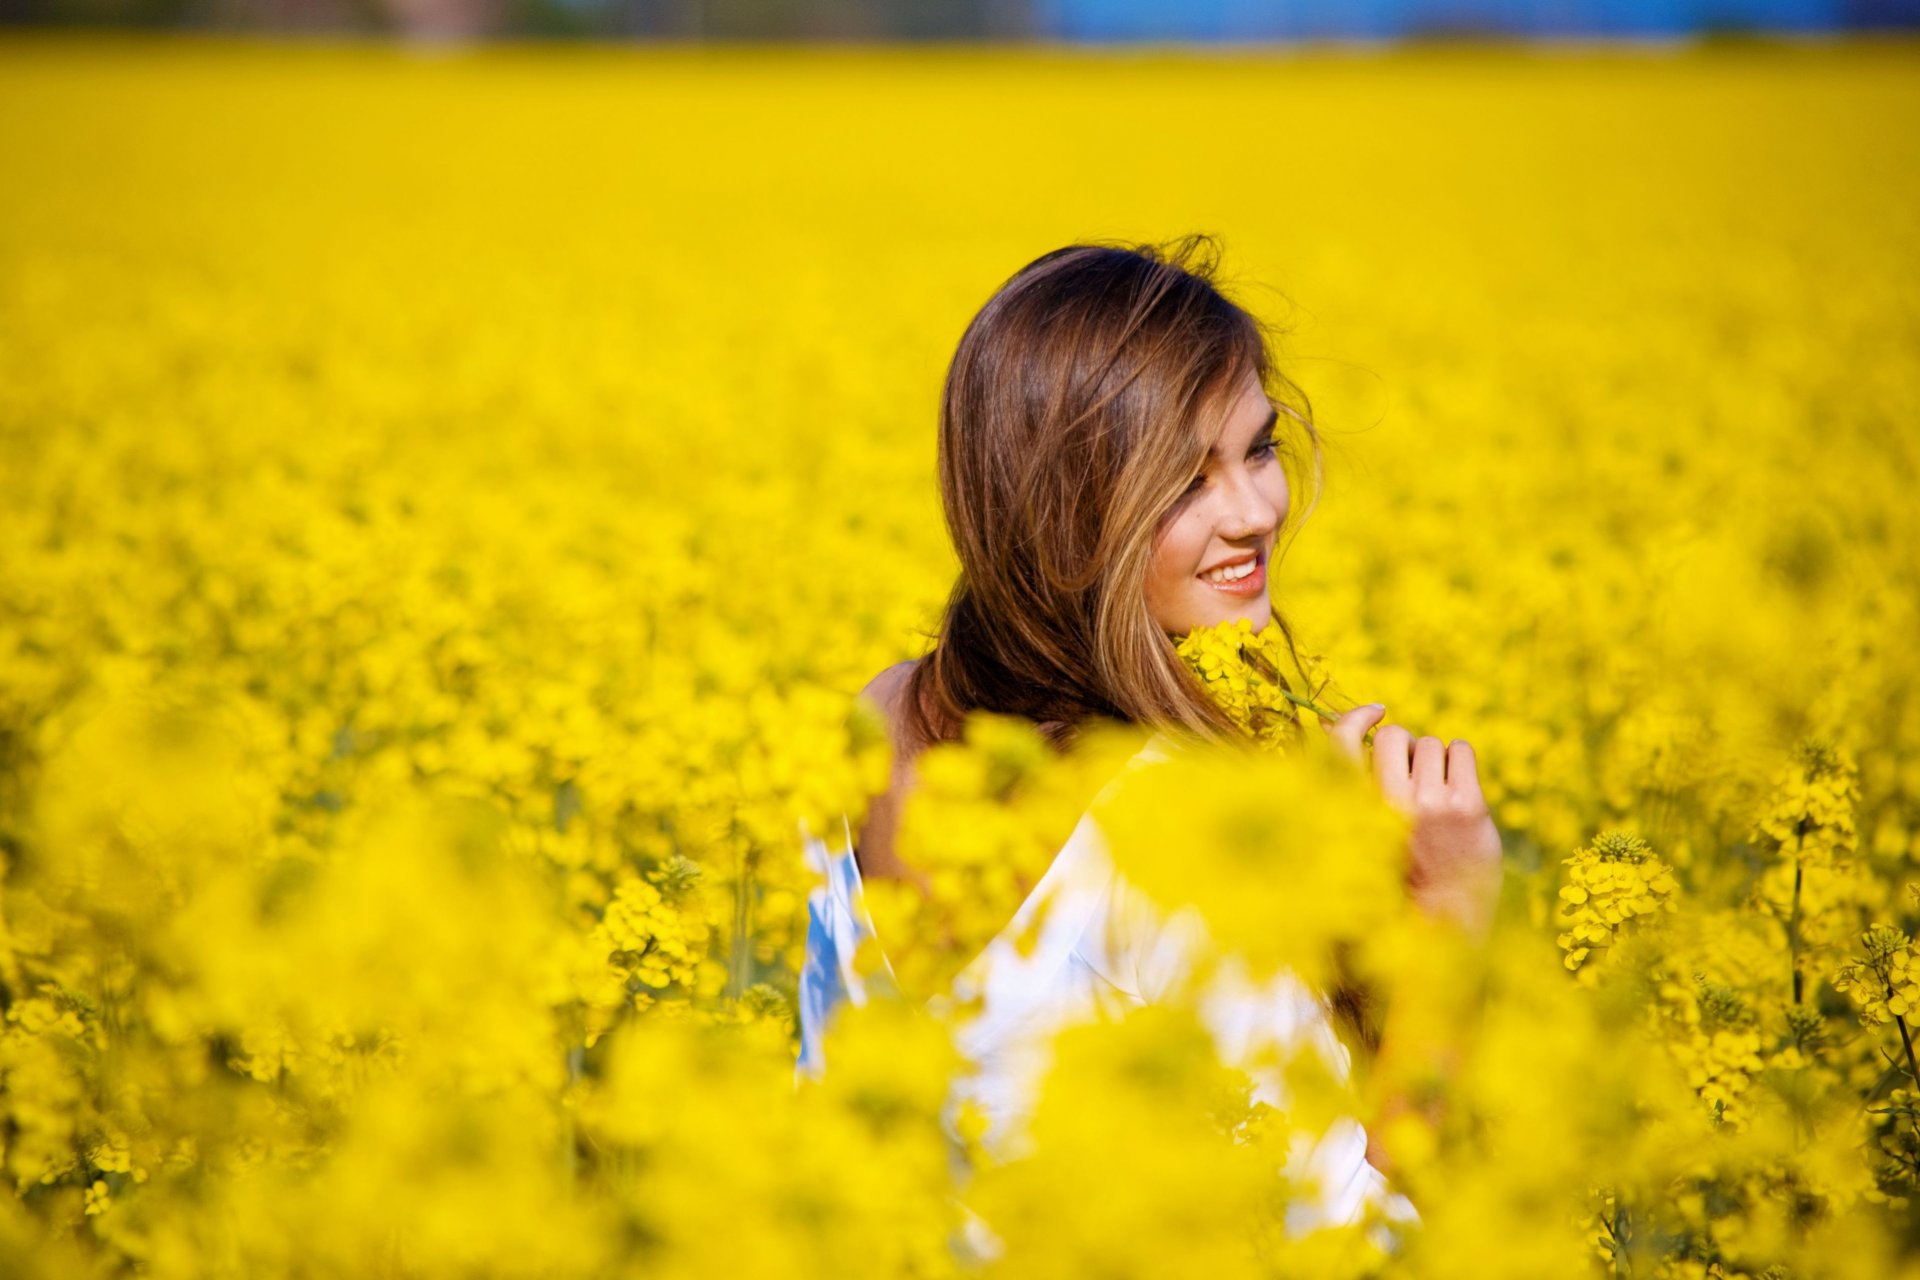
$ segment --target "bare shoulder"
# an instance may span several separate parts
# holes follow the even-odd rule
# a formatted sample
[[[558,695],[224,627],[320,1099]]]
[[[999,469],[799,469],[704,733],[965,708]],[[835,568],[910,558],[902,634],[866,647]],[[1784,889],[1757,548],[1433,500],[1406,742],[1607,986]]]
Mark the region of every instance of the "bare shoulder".
[[[894,664],[877,673],[862,690],[862,694],[884,703],[896,699],[913,671],[919,665],[920,659],[909,659]]]
[[[885,715],[895,750],[888,788],[873,799],[854,850],[863,876],[874,877],[917,878],[914,872],[894,854],[894,839],[902,804],[913,783],[912,751],[903,741],[902,714],[907,683],[919,660],[907,660],[880,671],[861,691],[862,696],[873,702]]]
[[[885,715],[897,734],[907,683],[913,671],[919,664],[920,659],[909,659],[892,665],[879,672],[861,689],[861,695],[874,703]]]

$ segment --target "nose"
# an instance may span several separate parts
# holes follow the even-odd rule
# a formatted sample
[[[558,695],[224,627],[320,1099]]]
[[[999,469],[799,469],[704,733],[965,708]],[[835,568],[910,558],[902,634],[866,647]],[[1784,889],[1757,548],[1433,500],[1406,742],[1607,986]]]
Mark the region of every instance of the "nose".
[[[1227,492],[1228,507],[1222,518],[1220,532],[1225,540],[1240,540],[1264,537],[1276,528],[1281,518],[1280,511],[1248,473],[1242,470],[1237,481]]]

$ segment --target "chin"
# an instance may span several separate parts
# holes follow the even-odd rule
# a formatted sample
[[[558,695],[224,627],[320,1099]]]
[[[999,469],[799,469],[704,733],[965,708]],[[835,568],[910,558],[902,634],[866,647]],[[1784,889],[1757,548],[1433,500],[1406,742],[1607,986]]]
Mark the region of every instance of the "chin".
[[[1264,596],[1235,605],[1224,607],[1220,601],[1208,601],[1209,608],[1196,611],[1197,620],[1195,625],[1201,627],[1231,624],[1238,620],[1245,619],[1256,633],[1263,630],[1273,618],[1270,598]]]
[[[1239,610],[1234,616],[1238,618],[1245,618],[1256,632],[1263,630],[1272,620],[1272,609],[1270,600],[1264,597]]]

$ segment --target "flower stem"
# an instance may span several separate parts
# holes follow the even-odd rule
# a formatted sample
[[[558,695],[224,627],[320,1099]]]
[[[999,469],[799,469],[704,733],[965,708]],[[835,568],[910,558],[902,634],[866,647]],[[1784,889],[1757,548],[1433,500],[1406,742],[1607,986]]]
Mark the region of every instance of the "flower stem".
[[[1894,1014],[1894,1019],[1900,1031],[1909,1065],[1910,1073],[1916,1084],[1920,1088],[1920,1063],[1916,1063],[1916,1056],[1912,1038],[1903,1015]],[[1893,993],[1889,985],[1889,997]]]
[[[1787,929],[1789,945],[1793,1001],[1795,1005],[1803,1004],[1803,980],[1799,952],[1799,924],[1803,871],[1803,866],[1796,855],[1793,894],[1790,913],[1787,922]]]
[[[1282,696],[1297,705],[1312,711],[1323,719],[1330,722],[1338,719],[1338,715],[1321,707],[1311,700],[1295,694],[1272,661],[1256,649],[1247,645],[1241,645],[1238,649],[1241,660],[1268,681],[1276,685]]]
[[[1909,1066],[1910,1076],[1915,1081],[1916,1087],[1920,1087],[1920,1064],[1917,1064],[1912,1038],[1905,1019],[1902,1015],[1894,1014],[1893,1018],[1900,1031]],[[1920,1112],[1909,1102],[1906,1108],[1908,1118],[1915,1131],[1916,1136],[1920,1138]],[[1889,999],[1893,995],[1890,983],[1888,989]]]
[[[1326,721],[1333,722],[1339,719],[1338,714],[1325,709],[1309,699],[1301,697],[1288,690],[1282,689],[1281,695],[1297,705],[1313,712]]]

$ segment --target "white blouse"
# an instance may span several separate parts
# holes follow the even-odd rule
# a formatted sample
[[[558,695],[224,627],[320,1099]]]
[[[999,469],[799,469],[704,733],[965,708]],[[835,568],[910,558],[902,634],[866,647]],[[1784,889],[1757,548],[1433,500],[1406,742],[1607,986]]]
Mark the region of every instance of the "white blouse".
[[[1010,922],[954,980],[953,1000],[936,999],[942,1013],[979,996],[978,1013],[950,1024],[964,1067],[952,1082],[942,1117],[950,1142],[959,1143],[954,1124],[962,1102],[972,1102],[986,1117],[982,1144],[996,1159],[1014,1157],[1029,1146],[1022,1127],[1051,1059],[1052,1036],[1061,1027],[1161,1000],[1185,975],[1208,939],[1200,915],[1192,906],[1167,915],[1119,873],[1090,814],[1085,814]],[[823,1032],[840,1001],[865,1004],[865,986],[851,964],[858,944],[874,934],[845,817],[835,833],[837,850],[802,827],[804,852],[821,882],[808,896],[809,926],[799,987],[800,1051],[795,1080],[823,1074]],[[1254,1098],[1285,1111],[1285,1087],[1275,1072],[1247,1062],[1267,1046],[1309,1045],[1323,1054],[1337,1078],[1347,1078],[1351,1060],[1311,990],[1287,971],[1256,985],[1232,956],[1200,995],[1198,1008],[1223,1061],[1249,1071]],[[1371,1204],[1393,1223],[1418,1223],[1418,1212],[1365,1158],[1367,1135],[1357,1119],[1343,1118],[1319,1136],[1300,1135],[1288,1172],[1319,1187],[1319,1199],[1288,1206],[1287,1229],[1292,1234],[1356,1222]],[[999,1252],[988,1227],[976,1218],[961,1248],[989,1260]],[[1128,767],[1162,755],[1158,737],[1131,760]],[[1040,917],[1027,955],[1014,943]],[[1382,1248],[1395,1248],[1393,1233],[1377,1230],[1374,1239]]]

